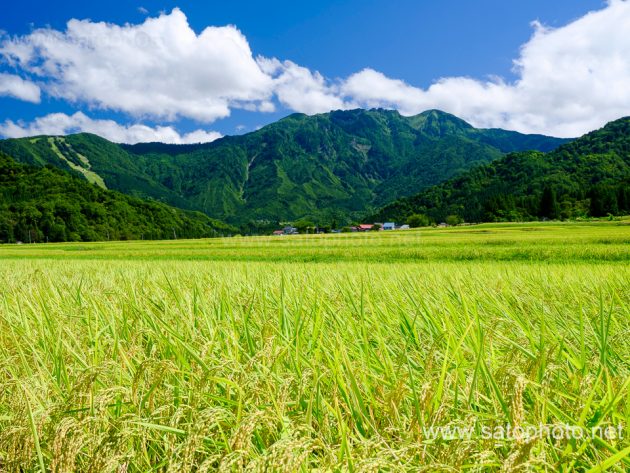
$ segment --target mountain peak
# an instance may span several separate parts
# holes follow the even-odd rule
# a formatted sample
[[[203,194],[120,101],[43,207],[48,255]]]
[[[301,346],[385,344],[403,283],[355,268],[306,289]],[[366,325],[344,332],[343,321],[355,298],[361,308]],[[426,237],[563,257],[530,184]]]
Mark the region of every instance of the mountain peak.
[[[410,125],[417,130],[433,137],[442,137],[446,135],[459,134],[473,129],[472,125],[452,114],[435,109],[431,109],[411,117],[407,119]]]

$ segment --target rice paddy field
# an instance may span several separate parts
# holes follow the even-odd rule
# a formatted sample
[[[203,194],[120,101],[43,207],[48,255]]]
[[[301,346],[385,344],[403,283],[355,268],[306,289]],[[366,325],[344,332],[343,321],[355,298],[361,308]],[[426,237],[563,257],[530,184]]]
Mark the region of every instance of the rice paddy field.
[[[510,224],[375,233],[153,242],[78,243],[0,246],[0,471],[176,472],[439,471],[630,472],[630,224],[623,222]]]

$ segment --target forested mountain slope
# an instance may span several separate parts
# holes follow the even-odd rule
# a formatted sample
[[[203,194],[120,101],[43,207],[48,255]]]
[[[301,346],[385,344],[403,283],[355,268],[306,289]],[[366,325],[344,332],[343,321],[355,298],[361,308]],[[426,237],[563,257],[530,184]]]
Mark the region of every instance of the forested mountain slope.
[[[612,215],[630,213],[630,118],[623,118],[608,124],[603,128],[588,134],[549,153],[533,152],[512,153],[489,164],[477,167],[442,184],[430,188],[414,196],[401,199],[385,207],[374,215],[375,219],[403,221],[412,214],[425,214],[435,221],[440,222],[450,215],[456,215],[469,222],[569,218]]]
[[[39,137],[0,141],[0,149],[24,163],[36,165],[50,164],[75,173],[99,185],[139,197],[150,197],[182,208],[193,209],[236,224],[275,222],[308,217],[321,221],[348,221],[368,211],[456,176],[475,166],[493,161],[511,151],[531,149],[548,151],[567,141],[539,135],[527,135],[501,130],[480,130],[451,115],[434,110],[412,117],[404,117],[394,111],[378,110],[350,110],[310,116],[295,114],[250,134],[223,138],[212,143],[197,145],[167,145],[156,143],[127,146],[115,144],[93,135],[81,134],[64,137]]]
[[[98,187],[66,172],[50,166],[38,167],[18,163],[5,154],[0,153],[0,243],[17,242],[89,241],[127,239],[154,239],[208,237],[236,232],[234,228],[198,212],[183,211],[158,202],[147,201]]]

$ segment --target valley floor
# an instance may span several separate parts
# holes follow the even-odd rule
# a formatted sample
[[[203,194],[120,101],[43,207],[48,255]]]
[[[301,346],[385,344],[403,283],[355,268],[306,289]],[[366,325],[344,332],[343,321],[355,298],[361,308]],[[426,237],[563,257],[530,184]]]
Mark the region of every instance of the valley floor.
[[[77,243],[0,246],[0,471],[48,470],[59,471],[331,471],[627,471],[630,465],[630,226],[626,221],[593,223],[492,224],[455,228],[351,234],[153,242]]]

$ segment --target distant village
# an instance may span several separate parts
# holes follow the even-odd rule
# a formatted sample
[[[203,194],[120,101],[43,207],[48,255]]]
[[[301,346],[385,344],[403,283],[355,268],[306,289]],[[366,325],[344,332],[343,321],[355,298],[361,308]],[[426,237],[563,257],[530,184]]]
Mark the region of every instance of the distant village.
[[[318,234],[329,233],[344,233],[357,232],[380,231],[409,230],[410,226],[406,224],[398,225],[393,222],[387,222],[383,223],[361,224],[344,227],[340,229],[333,229],[313,227],[305,229],[301,233],[296,227],[290,226],[286,226],[282,229],[274,231],[273,235],[277,236],[292,235],[296,235],[302,233]]]

